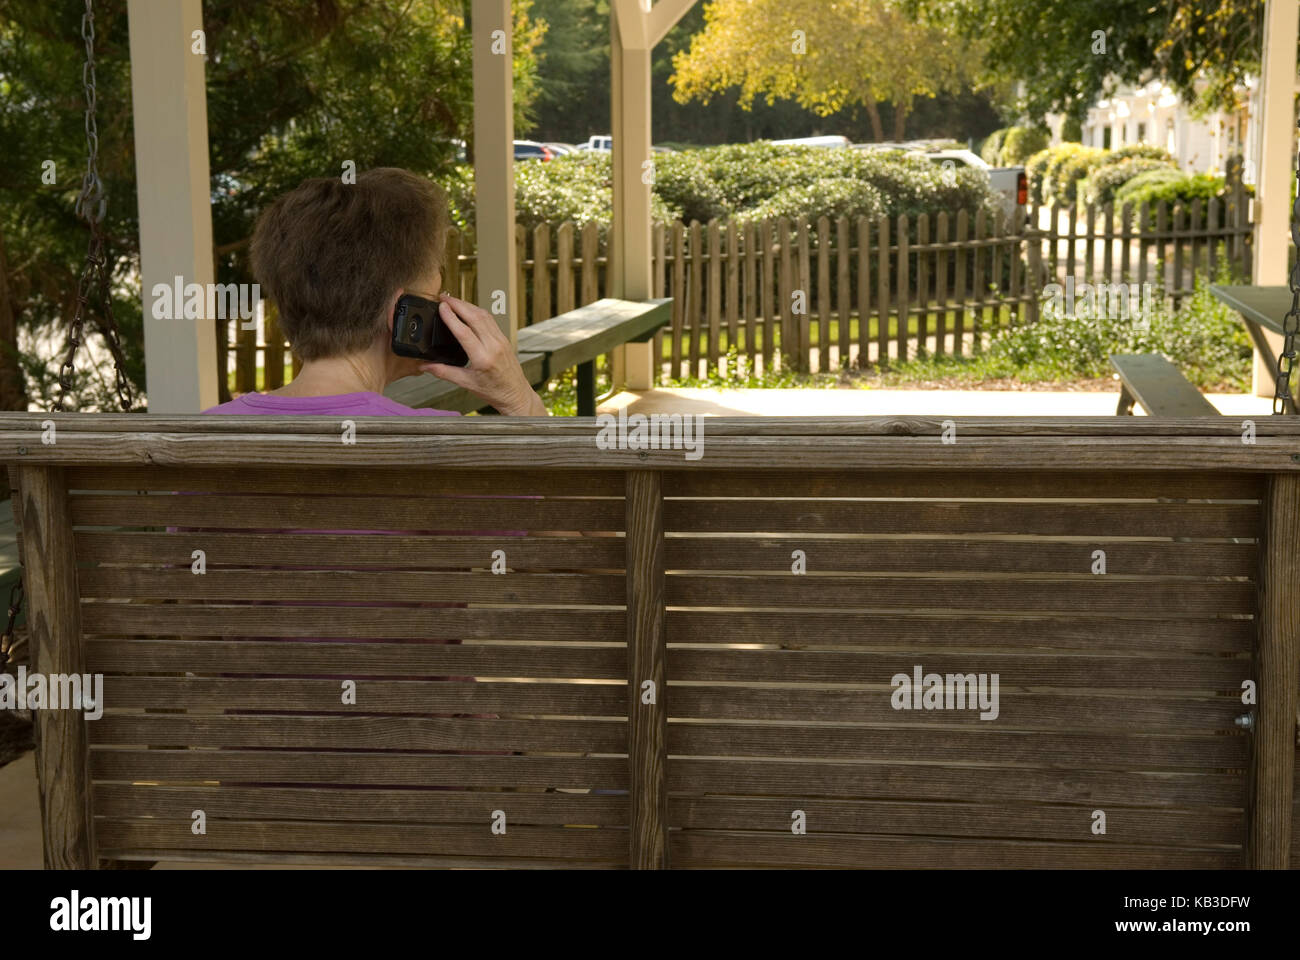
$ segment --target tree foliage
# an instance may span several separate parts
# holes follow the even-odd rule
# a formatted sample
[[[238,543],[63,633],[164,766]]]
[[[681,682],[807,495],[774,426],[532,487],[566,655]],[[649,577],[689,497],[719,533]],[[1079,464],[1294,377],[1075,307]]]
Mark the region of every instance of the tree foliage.
[[[704,9],[705,26],[673,60],[675,97],[682,104],[694,98],[706,103],[719,92],[738,87],[741,107],[749,108],[759,96],[769,104],[786,98],[821,116],[834,114],[855,103],[874,111],[878,103],[893,104],[898,134],[915,96],[929,97],[959,88],[977,65],[975,45],[957,41],[943,26],[917,22],[895,0],[855,0],[831,3],[820,0],[713,0]]]
[[[943,25],[985,45],[981,81],[1020,88],[1011,109],[1035,119],[1049,112],[1061,112],[1080,120],[1091,103],[1111,93],[1118,84],[1135,84],[1158,78],[1173,87],[1185,101],[1206,109],[1238,107],[1236,89],[1248,73],[1259,73],[1264,0],[907,0],[909,7],[924,23]]]
[[[203,16],[214,243],[220,282],[251,282],[244,252],[256,215],[271,199],[310,176],[340,176],[347,160],[360,170],[383,165],[403,166],[439,180],[452,176],[456,138],[472,139],[472,56],[467,0],[204,0]],[[0,269],[7,263],[8,308],[22,329],[61,342],[85,251],[86,229],[72,211],[86,163],[83,123],[81,0],[0,0]],[[131,380],[143,384],[137,204],[135,168],[126,0],[97,0],[95,21],[99,128],[99,170],[109,195],[107,220],[115,279],[114,310],[122,327]],[[546,28],[530,14],[531,0],[514,0],[514,56],[516,125],[525,131],[537,92],[535,51]],[[28,384],[37,403],[48,395],[52,373],[39,360],[30,364]],[[84,407],[103,401],[103,371],[85,389]],[[54,162],[55,183],[42,183],[43,162]]]

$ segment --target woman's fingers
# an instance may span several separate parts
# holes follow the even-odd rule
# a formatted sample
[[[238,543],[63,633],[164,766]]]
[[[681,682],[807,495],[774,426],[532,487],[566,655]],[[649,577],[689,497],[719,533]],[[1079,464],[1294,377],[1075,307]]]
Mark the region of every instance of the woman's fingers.
[[[439,306],[439,313],[444,322],[465,350],[472,366],[485,367],[486,351],[483,343],[477,331],[468,324],[464,322],[447,301],[442,301]]]

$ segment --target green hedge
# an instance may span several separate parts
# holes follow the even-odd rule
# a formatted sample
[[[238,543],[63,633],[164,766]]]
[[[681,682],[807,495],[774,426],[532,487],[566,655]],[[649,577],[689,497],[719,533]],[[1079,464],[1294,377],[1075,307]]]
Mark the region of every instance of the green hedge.
[[[1225,178],[1207,174],[1187,174],[1172,168],[1161,168],[1139,174],[1123,185],[1115,194],[1115,204],[1121,207],[1126,204],[1133,204],[1135,220],[1141,216],[1141,212],[1145,207],[1153,217],[1157,204],[1163,200],[1171,211],[1174,204],[1180,202],[1188,206],[1198,198],[1207,203],[1211,199],[1222,196],[1225,191]]]
[[[982,208],[992,214],[1001,204],[981,170],[961,167],[949,170],[929,160],[894,152],[776,146],[761,142],[699,149],[655,156],[652,215],[659,222],[736,218],[759,219],[774,216],[896,216],[966,210],[972,218]],[[610,153],[585,152],[545,161],[516,162],[516,220],[529,228],[543,222],[597,222],[603,234],[610,222],[612,202]],[[473,171],[462,167],[455,181],[447,183],[456,222],[463,227],[473,224]]]
[[[1049,138],[1047,131],[1036,127],[1013,127],[1008,130],[1002,146],[999,166],[1018,166],[1024,164],[1030,157],[1048,146]]]
[[[979,152],[982,159],[992,166],[1000,166],[1000,160],[1003,144],[1009,128],[1000,128],[989,134],[982,143]]]
[[[1172,165],[1165,161],[1148,157],[1130,156],[1111,163],[1111,158],[1094,170],[1084,182],[1080,190],[1080,199],[1085,203],[1102,206],[1113,201],[1118,190],[1138,175],[1154,170],[1177,170]]]
[[[982,143],[980,153],[981,159],[995,167],[1022,166],[1031,156],[1048,147],[1049,132],[1037,127],[1012,126],[994,131]]]

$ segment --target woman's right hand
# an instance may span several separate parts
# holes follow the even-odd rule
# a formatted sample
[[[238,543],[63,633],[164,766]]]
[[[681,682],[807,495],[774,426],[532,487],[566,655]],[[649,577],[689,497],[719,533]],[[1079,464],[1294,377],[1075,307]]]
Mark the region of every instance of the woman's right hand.
[[[490,313],[475,305],[444,293],[440,296],[439,315],[465,350],[470,362],[464,367],[438,363],[421,364],[420,369],[463,388],[480,397],[504,415],[523,416],[549,416],[544,403],[528,382],[510,342]]]

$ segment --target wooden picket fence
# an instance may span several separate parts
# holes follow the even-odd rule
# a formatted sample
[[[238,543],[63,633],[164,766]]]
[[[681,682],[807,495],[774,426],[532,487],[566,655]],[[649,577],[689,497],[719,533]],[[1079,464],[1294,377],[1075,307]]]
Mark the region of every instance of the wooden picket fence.
[[[1216,277],[1223,259],[1240,278],[1251,276],[1252,232],[1249,198],[1242,183],[1231,184],[1224,197],[1171,205],[1161,200],[1153,213],[1145,207],[1135,212],[1130,203],[1117,210],[1114,204],[1077,206],[1050,206],[1034,210],[1030,218],[1042,228],[1047,276],[1061,282],[1069,275],[1089,284],[1125,282],[1157,284],[1176,304],[1193,291],[1195,275]]]
[[[961,355],[982,349],[998,328],[1037,321],[1042,285],[1074,276],[1079,283],[1157,283],[1176,303],[1191,292],[1196,273],[1214,275],[1224,257],[1240,276],[1250,276],[1251,232],[1248,197],[1239,183],[1225,198],[1133,214],[1131,207],[1032,208],[1025,223],[998,215],[941,212],[914,217],[787,219],[653,225],[651,297],[673,297],[672,324],[654,338],[661,380],[701,376],[729,363],[742,363],[752,370],[830,371],[913,359],[920,353]],[[534,324],[607,295],[607,243],[596,223],[566,223],[516,227],[517,280],[523,325]],[[282,386],[287,348],[269,308],[263,321],[246,330],[232,320],[219,338],[219,369],[228,370],[232,352],[236,392]],[[475,301],[477,258],[471,237],[450,232],[443,287],[451,293]],[[256,387],[258,366],[266,367],[264,382]]]

